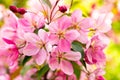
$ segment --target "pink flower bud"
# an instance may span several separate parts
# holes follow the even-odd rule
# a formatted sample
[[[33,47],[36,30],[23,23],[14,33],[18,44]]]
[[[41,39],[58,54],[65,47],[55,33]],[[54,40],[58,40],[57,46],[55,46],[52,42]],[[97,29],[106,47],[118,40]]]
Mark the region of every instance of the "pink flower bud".
[[[22,15],[26,13],[26,10],[23,8],[18,8],[18,13]]]
[[[18,11],[17,7],[15,6],[10,6],[9,8],[12,12],[17,13]]]
[[[59,6],[59,11],[63,13],[67,11],[67,7],[65,6]]]

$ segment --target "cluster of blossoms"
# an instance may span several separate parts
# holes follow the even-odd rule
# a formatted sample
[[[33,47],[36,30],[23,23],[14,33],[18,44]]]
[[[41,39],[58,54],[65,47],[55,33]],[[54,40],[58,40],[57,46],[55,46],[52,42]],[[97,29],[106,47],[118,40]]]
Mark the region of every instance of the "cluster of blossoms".
[[[1,29],[0,34],[0,71],[1,69],[0,75],[0,79],[5,80],[10,80],[14,78],[16,78],[13,80],[69,80],[104,80],[104,68],[106,60],[104,52],[105,47],[106,47],[109,42],[109,40],[105,34],[107,32],[111,29],[111,20],[110,13],[101,13],[100,12],[98,16],[84,17],[83,18],[82,13],[80,10],[76,10],[70,13],[69,10],[70,8],[61,3],[62,0],[38,0],[33,7],[27,10],[23,8],[18,8],[14,6],[10,6],[11,11],[7,11],[7,15],[3,18],[5,22]],[[24,70],[25,66],[27,66],[28,71],[24,72]],[[15,15],[20,14],[17,16]],[[17,74],[16,76],[14,75]]]

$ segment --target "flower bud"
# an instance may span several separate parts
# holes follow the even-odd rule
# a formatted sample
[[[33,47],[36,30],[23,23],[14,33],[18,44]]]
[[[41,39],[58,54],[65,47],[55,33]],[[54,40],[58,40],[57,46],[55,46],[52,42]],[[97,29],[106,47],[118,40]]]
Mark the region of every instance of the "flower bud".
[[[15,6],[10,6],[9,8],[12,12],[17,13],[18,11],[17,7]]]
[[[65,6],[59,6],[59,11],[63,13],[67,11],[67,7]]]
[[[26,13],[26,10],[23,8],[18,8],[18,13],[22,15]]]

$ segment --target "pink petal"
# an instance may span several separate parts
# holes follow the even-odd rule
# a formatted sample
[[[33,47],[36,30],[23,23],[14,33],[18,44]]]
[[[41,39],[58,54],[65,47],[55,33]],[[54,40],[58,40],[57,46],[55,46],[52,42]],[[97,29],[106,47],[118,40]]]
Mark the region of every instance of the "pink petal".
[[[65,16],[61,17],[58,21],[58,27],[60,30],[64,30],[68,28],[68,26],[69,28],[72,22],[70,18],[71,17]]]
[[[50,41],[48,41],[52,44],[57,44],[59,39],[58,40],[58,36],[56,34],[52,34],[52,32],[49,36]]]
[[[92,50],[93,49],[89,48],[86,53],[86,59],[88,63],[93,63],[92,58]]]
[[[49,64],[50,69],[53,70],[57,69],[59,66],[59,65],[58,61],[56,57],[51,57],[48,64]]]
[[[72,61],[76,61],[80,60],[81,56],[82,55],[78,52],[74,52],[72,51],[70,52],[69,52],[65,54],[64,53],[64,58],[65,58]]]
[[[3,39],[7,44],[11,44],[15,45],[15,43],[13,41],[6,38],[3,38]]]
[[[70,30],[66,32],[65,37],[68,41],[72,41],[76,39],[80,36],[79,32],[75,30]]]
[[[58,26],[57,22],[53,22],[49,24],[49,29],[51,33],[56,33],[58,31],[58,27],[56,26]]]
[[[39,37],[34,33],[27,33],[23,35],[25,36],[24,37],[27,42],[36,43],[38,40],[39,42]]]
[[[46,31],[42,29],[41,28],[38,32],[38,35],[42,41],[47,41],[48,39],[48,35]]]
[[[38,28],[42,28],[44,26],[45,22],[45,20],[43,16],[41,15],[38,21]]]
[[[62,59],[60,63],[60,67],[63,72],[68,75],[72,75],[73,73],[73,68],[71,63],[67,61]]]
[[[71,43],[70,45],[70,41],[69,43],[66,39],[61,39],[58,44],[58,46],[59,50],[63,52],[67,52],[70,51]]]
[[[82,12],[79,10],[77,10],[72,13],[72,18],[73,22],[80,22],[82,17]]]
[[[82,19],[79,25],[80,26],[82,30],[87,30],[89,28],[93,27],[94,23],[94,20],[91,18],[84,18],[86,19]]]
[[[38,54],[35,56],[35,60],[38,65],[42,65],[45,61],[47,57],[47,54],[45,50],[43,49],[41,50],[40,50]]]
[[[88,41],[88,37],[85,32],[81,31],[79,31],[80,36],[76,39],[82,43],[87,43]]]
[[[23,50],[23,54],[30,56],[35,55],[38,53],[39,49],[40,48],[37,48],[34,44],[30,43],[27,43]]]

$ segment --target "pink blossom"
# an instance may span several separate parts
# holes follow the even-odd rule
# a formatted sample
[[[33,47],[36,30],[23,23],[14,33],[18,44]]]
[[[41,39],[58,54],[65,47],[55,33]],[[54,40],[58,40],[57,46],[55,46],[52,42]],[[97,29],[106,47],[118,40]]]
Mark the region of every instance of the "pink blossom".
[[[52,22],[49,27],[50,33],[50,41],[54,44],[58,45],[59,49],[62,51],[69,51],[71,46],[71,42],[74,40],[76,40],[79,35],[78,31],[74,30],[69,30],[67,29],[71,26],[71,22],[70,17],[66,16],[64,16],[61,18],[56,22]]]
[[[105,63],[106,58],[105,57],[104,51],[103,51],[106,46],[107,45],[103,43],[99,36],[94,36],[91,40],[91,41],[87,46],[89,45],[90,46],[86,49],[85,54],[85,59],[88,64],[93,64],[104,65]]]
[[[103,76],[105,73],[101,68],[99,68],[90,73],[90,76],[89,74],[88,80],[105,80]]]
[[[26,41],[27,41],[26,45],[23,50],[23,54],[29,56],[33,56],[36,62],[36,63],[40,65],[44,63],[47,57],[47,54],[49,50],[48,47],[51,45],[47,42],[49,41],[47,32],[43,31],[45,30],[40,29],[38,33],[38,35],[37,35],[34,33],[26,33],[25,36],[24,35]]]
[[[51,53],[49,61],[49,64],[48,62],[50,69],[51,67],[51,70],[59,69],[63,71],[65,74],[72,75],[73,73],[73,69],[72,64],[68,61],[76,61],[80,60],[81,56],[82,55],[78,52],[72,52],[74,51],[63,52],[58,49],[60,48],[54,48],[56,49],[52,52]]]
[[[44,15],[43,17],[42,13],[33,13],[27,12],[29,13],[24,14],[24,17],[20,19],[19,20],[19,25],[23,30],[28,32],[32,32],[36,29],[42,28],[44,26],[45,22]]]
[[[80,35],[79,36],[77,40],[78,40],[83,43],[87,43],[88,42],[88,38],[87,34],[90,27],[91,28],[93,26],[93,22],[91,18],[83,18],[82,16],[82,12],[80,10],[76,10],[72,13],[71,17],[72,21],[72,27],[70,27],[78,31]]]
[[[19,54],[18,49],[16,45],[13,41],[9,40],[10,39],[3,38],[3,41],[7,42],[6,43],[6,45],[1,47],[0,50],[1,51],[0,54],[8,58],[6,58],[8,63],[8,64],[12,66],[12,64],[13,66],[16,61],[17,61],[18,57]]]
[[[100,12],[99,10],[95,10],[92,14],[92,18],[94,19],[94,28],[93,28],[95,31],[95,33],[104,33],[108,32],[111,28],[111,26],[113,15],[111,12]]]

